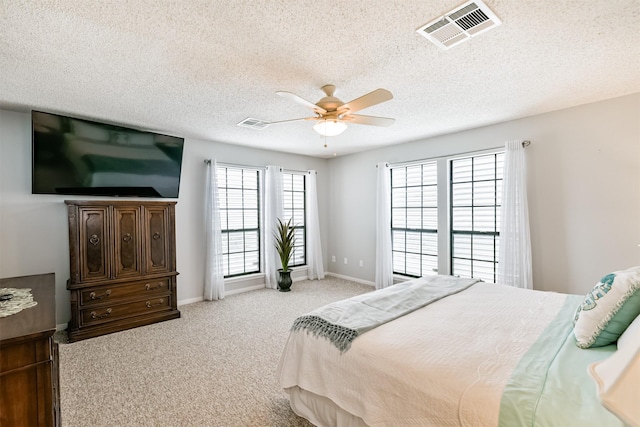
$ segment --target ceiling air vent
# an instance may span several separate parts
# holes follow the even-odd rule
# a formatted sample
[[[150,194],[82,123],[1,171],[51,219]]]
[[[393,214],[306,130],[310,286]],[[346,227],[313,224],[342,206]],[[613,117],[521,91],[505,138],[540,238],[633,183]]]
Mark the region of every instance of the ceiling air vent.
[[[472,37],[501,24],[500,19],[480,0],[473,0],[463,4],[442,16],[422,26],[416,31],[444,50],[448,49]]]
[[[237,126],[260,130],[266,128],[269,124],[269,122],[267,122],[257,119],[251,118],[247,118],[236,124],[238,125]]]

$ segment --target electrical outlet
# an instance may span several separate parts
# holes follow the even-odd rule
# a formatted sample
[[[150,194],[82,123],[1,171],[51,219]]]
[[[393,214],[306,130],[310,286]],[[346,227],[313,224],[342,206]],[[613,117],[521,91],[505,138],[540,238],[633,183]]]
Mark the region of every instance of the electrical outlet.
[[[334,255],[333,254],[331,258],[332,262],[336,262],[336,256]]]
[[[360,259],[359,263],[359,267],[363,267],[364,264],[362,259],[361,261]]]
[[[344,260],[344,264],[347,264],[348,262],[347,258],[345,256]]]

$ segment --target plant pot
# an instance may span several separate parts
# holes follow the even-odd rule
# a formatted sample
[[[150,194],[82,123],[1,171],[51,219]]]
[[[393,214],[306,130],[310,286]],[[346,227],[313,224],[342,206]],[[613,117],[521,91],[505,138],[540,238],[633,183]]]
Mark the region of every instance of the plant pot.
[[[277,282],[278,286],[278,290],[282,292],[289,292],[291,287],[292,282],[291,275],[291,270],[285,271],[281,270],[283,269],[278,269],[278,278]]]

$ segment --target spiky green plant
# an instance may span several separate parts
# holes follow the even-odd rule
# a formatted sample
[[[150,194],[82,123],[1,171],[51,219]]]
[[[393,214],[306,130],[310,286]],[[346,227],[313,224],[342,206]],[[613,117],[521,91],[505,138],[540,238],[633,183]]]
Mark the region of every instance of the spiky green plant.
[[[292,254],[295,243],[295,229],[290,220],[286,222],[281,221],[278,217],[278,223],[277,230],[273,233],[276,240],[275,245],[277,251],[281,261],[282,269],[284,272],[288,271],[288,267]]]

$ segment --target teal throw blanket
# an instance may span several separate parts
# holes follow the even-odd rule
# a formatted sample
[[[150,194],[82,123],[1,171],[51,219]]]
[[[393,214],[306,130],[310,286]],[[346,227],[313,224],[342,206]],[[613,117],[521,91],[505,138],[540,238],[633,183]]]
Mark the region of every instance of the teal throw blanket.
[[[292,327],[292,331],[305,330],[316,336],[326,338],[342,352],[349,349],[353,340],[363,333],[376,327],[400,317],[445,297],[463,291],[479,281],[475,279],[465,279],[452,276],[439,275],[423,277],[394,285],[383,289],[326,305],[296,319]]]

